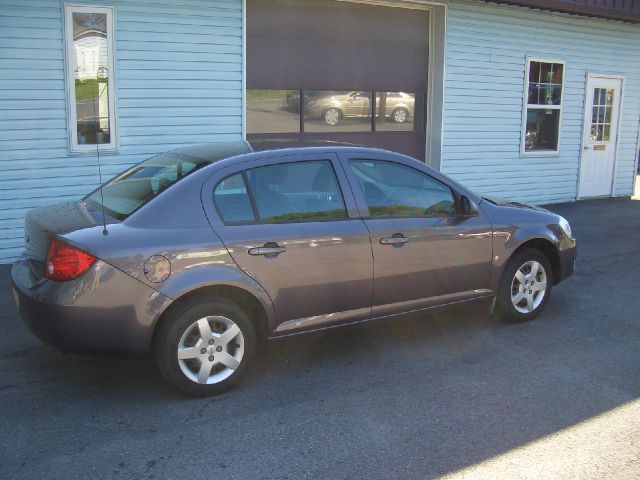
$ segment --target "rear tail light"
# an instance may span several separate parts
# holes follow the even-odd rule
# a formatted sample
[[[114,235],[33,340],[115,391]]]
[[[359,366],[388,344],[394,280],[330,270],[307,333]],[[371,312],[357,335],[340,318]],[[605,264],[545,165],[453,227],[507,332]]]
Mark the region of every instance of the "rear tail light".
[[[83,251],[73,247],[55,238],[51,240],[46,260],[44,276],[52,280],[61,281],[65,281],[74,279],[80,276],[90,268],[97,259],[93,256]]]

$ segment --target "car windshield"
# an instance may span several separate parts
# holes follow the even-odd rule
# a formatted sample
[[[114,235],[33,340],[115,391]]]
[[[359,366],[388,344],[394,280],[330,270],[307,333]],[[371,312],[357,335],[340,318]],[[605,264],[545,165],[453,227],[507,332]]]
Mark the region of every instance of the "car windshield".
[[[209,161],[181,154],[168,152],[151,158],[131,168],[88,195],[84,200],[95,208],[104,208],[108,214],[118,220],[123,220],[141,206],[184,177],[209,163]]]

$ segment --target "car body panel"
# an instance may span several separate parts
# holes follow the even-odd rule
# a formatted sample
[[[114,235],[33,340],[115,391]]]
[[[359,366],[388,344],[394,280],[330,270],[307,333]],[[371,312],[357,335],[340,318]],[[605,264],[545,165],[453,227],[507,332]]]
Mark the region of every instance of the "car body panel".
[[[473,216],[396,217],[388,218],[371,218],[363,193],[349,164],[351,160],[395,161],[439,180],[434,171],[412,159],[401,156],[395,158],[374,152],[340,154],[348,180],[354,191],[360,213],[371,235],[375,274],[374,279],[375,286],[373,309],[385,313],[406,308],[419,308],[433,304],[436,298],[446,299],[448,295],[462,298],[486,295],[489,286],[492,258],[492,227],[489,218],[480,210]],[[401,236],[409,239],[406,244],[386,245],[381,243],[382,238]]]
[[[12,272],[14,293],[21,316],[34,333],[43,340],[65,350],[83,351],[104,350],[145,351],[150,348],[154,322],[171,303],[171,299],[104,262],[98,260],[82,277],[66,282],[57,282],[44,279],[37,280],[30,271],[27,260],[15,262]]]
[[[521,246],[531,240],[550,242],[559,256],[560,273],[555,283],[572,274],[577,244],[559,226],[557,214],[520,204],[485,200],[417,160],[381,150],[335,145],[248,152],[245,145],[235,145],[216,153],[199,146],[213,163],[193,172],[157,195],[120,222],[81,202],[35,209],[27,218],[27,250],[30,256],[16,263],[11,273],[21,312],[28,325],[42,338],[65,349],[145,350],[150,347],[155,325],[169,306],[184,296],[204,288],[220,286],[240,289],[254,297],[264,309],[267,324],[264,333],[269,337],[296,333],[456,303],[494,295],[509,257]],[[213,206],[213,189],[219,180],[236,172],[264,165],[326,158],[331,161],[343,194],[348,218],[332,221],[225,225]],[[357,157],[397,162],[419,170],[449,185],[459,197],[467,197],[478,214],[449,217],[372,219],[346,161]],[[78,279],[60,283],[43,278],[45,249],[54,236],[97,257],[98,261]],[[287,252],[273,258],[248,256],[247,249],[271,241],[286,244]],[[378,237],[399,232],[410,235],[413,241],[401,248],[381,248]]]
[[[259,282],[272,300],[276,316],[275,326],[288,322],[288,327],[319,323],[323,317],[332,322],[337,318],[351,315],[362,316],[369,314],[373,287],[371,249],[369,234],[362,220],[358,217],[355,202],[341,167],[335,154],[328,152],[313,154],[299,154],[268,155],[245,162],[234,168],[222,169],[207,180],[202,190],[202,202],[211,222],[213,228],[223,241],[231,255],[244,272]],[[320,160],[330,161],[342,190],[348,218],[332,221],[269,223],[242,225],[225,225],[214,207],[213,192],[218,182],[243,170],[277,164]],[[270,242],[286,248],[286,252],[271,256],[251,255],[247,252],[252,248],[261,247]]]

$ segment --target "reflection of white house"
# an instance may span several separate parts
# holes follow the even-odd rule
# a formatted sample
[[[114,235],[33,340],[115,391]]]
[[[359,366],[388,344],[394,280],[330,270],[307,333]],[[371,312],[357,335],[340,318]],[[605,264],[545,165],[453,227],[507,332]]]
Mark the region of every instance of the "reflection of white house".
[[[403,151],[399,135],[419,147],[422,159],[479,193],[542,204],[590,197],[631,195],[638,154],[640,103],[640,0],[301,0],[86,0],[66,3],[59,0],[22,0],[2,9],[5,39],[0,44],[0,226],[0,263],[14,260],[24,249],[24,215],[33,207],[80,198],[99,184],[95,143],[81,131],[94,129],[92,100],[74,101],[74,83],[106,75],[95,107],[101,117],[111,113],[108,128],[109,144],[100,145],[102,173],[107,178],[157,153],[190,144],[233,141],[246,137],[246,89],[312,91],[328,90],[382,92],[413,92],[426,98],[422,125],[400,132],[393,123],[370,123],[365,132],[341,131],[341,139]],[[298,111],[289,137],[310,138]],[[560,97],[527,95],[530,90],[562,87]],[[549,81],[543,69],[562,67],[562,74]],[[330,131],[314,134],[332,140]]]
[[[75,62],[74,69],[76,73],[76,79],[83,81],[101,76],[103,77],[108,74],[108,53],[106,36],[101,32],[88,32],[83,32],[82,36],[76,36],[74,40]]]
[[[108,78],[108,48],[106,35],[102,31],[92,30],[87,30],[74,37],[74,57],[75,63],[74,68],[76,80],[83,81],[90,79],[99,79],[94,116],[94,107],[85,108],[77,107],[77,119],[81,121],[88,117],[98,116],[100,128],[105,131],[109,131],[109,121],[108,106],[109,102],[107,76]],[[84,143],[83,137],[78,137],[79,143]]]

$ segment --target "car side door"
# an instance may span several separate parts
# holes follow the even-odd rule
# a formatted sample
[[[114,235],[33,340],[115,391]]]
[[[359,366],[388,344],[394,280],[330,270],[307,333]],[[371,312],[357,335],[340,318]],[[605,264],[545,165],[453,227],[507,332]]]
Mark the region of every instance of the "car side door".
[[[374,292],[372,313],[376,315],[422,308],[459,301],[490,294],[489,283],[492,260],[492,228],[489,218],[470,201],[468,197],[463,197],[447,183],[443,177],[437,178],[426,168],[418,168],[414,162],[400,156],[368,154],[358,155],[341,155],[342,162],[355,195],[358,206],[371,236],[374,265]],[[467,212],[463,213],[460,206],[463,201],[467,202]]]
[[[346,105],[346,113],[348,117],[366,117],[371,115],[371,92],[358,91],[350,92]]]
[[[249,162],[241,167],[228,168],[216,174],[203,191],[203,203],[207,204],[213,227],[240,268],[258,282],[269,295],[274,305],[276,321],[270,328],[270,334],[280,334],[363,318],[370,315],[373,286],[373,267],[370,238],[364,222],[360,219],[353,195],[336,155],[331,153],[271,157]]]

